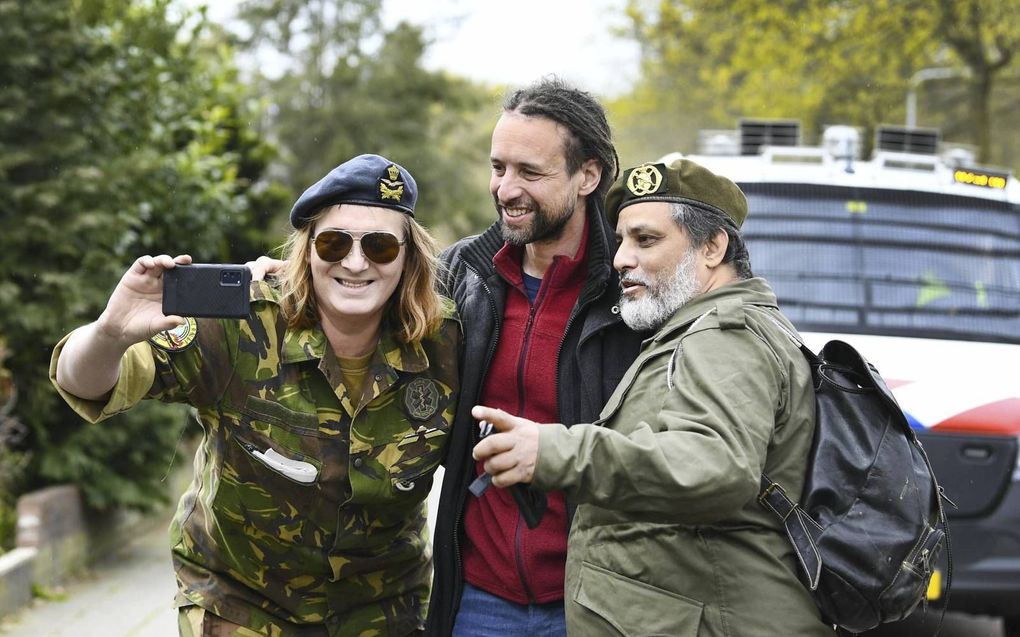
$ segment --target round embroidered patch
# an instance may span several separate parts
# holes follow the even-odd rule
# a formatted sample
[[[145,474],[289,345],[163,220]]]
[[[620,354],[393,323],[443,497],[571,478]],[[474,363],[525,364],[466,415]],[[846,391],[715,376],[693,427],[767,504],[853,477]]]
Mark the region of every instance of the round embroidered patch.
[[[184,325],[180,325],[171,330],[165,330],[156,334],[149,339],[152,344],[161,349],[168,352],[175,352],[182,351],[190,347],[194,342],[197,335],[197,323],[195,319],[190,317],[186,317]]]
[[[413,418],[420,420],[425,420],[433,416],[437,412],[439,401],[439,391],[433,380],[419,377],[409,383],[404,393],[404,402],[407,413]]]

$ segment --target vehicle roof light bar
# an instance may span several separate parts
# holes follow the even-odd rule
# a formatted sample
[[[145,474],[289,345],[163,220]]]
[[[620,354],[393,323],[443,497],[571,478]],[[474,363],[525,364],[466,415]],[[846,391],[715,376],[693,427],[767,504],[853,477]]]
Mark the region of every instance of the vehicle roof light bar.
[[[937,130],[933,129],[913,128],[883,125],[878,127],[876,131],[875,150],[927,155],[936,155],[939,139],[939,134]]]
[[[739,123],[741,155],[759,155],[763,146],[800,146],[800,123],[796,120],[773,120],[741,119]]]

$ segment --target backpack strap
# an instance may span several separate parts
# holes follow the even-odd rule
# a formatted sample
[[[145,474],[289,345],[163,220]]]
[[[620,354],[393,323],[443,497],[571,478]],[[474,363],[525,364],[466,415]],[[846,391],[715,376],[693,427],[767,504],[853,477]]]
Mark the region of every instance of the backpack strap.
[[[817,547],[812,529],[817,529],[817,525],[800,506],[789,498],[780,484],[773,481],[763,472],[760,478],[759,504],[771,511],[782,521],[787,535],[794,550],[811,591],[815,591],[819,583],[822,565],[822,560]],[[797,346],[810,364],[816,364],[817,357],[796,334],[775,318],[766,308],[752,305],[754,309],[763,314],[784,334]]]
[[[779,329],[795,344],[796,344],[811,365],[817,362],[817,355],[807,347],[797,334],[793,332],[782,323],[775,318],[772,313],[763,308],[756,306],[752,306],[758,309]]]
[[[807,581],[810,590],[815,591],[818,586],[821,573],[822,561],[811,529],[817,529],[817,525],[803,509],[789,498],[780,484],[773,481],[763,472],[760,479],[760,489],[758,500],[761,505],[770,510],[783,521],[784,527],[793,547]],[[803,342],[797,335],[778,320],[766,308],[754,306],[763,314],[798,347],[810,365],[817,365],[817,356]]]
[[[760,489],[758,500],[761,505],[770,510],[781,519],[807,580],[807,584],[812,591],[817,589],[821,573],[822,561],[815,542],[815,535],[811,530],[815,523],[806,512],[789,498],[780,484],[772,481],[764,472],[760,479]]]

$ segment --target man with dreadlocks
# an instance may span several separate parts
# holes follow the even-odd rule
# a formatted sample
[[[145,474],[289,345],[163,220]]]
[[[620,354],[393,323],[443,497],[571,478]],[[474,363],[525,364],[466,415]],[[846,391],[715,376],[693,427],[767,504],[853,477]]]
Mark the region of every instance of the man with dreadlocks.
[[[568,524],[574,508],[561,492],[540,493],[523,484],[511,489],[484,489],[483,468],[470,457],[481,432],[470,412],[474,404],[490,405],[537,422],[579,423],[594,420],[638,351],[641,337],[628,329],[618,313],[618,279],[612,268],[614,241],[603,211],[607,191],[618,172],[618,161],[603,107],[590,95],[552,78],[508,94],[492,136],[490,189],[499,219],[483,234],[462,239],[442,255],[448,266],[447,290],[458,306],[466,337],[461,367],[462,395],[449,444],[435,533],[435,575],[426,634],[479,637],[564,635],[564,578]]]

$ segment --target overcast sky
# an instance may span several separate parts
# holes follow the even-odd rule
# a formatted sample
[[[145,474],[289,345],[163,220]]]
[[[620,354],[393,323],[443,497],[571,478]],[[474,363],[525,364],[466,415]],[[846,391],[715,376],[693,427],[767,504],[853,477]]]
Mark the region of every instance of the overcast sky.
[[[383,0],[383,21],[388,28],[394,26],[402,19],[420,26],[431,43],[423,63],[431,70],[443,69],[474,80],[500,84],[525,85],[547,74],[554,74],[584,89],[609,97],[629,90],[638,71],[638,48],[636,43],[614,36],[611,29],[627,24],[622,12],[626,0],[514,0],[510,2],[492,2],[477,0]],[[231,16],[239,0],[207,0],[210,19],[221,21]],[[184,0],[188,4],[200,4],[202,0]]]
[[[443,68],[472,79],[517,85],[529,83],[551,72],[584,88],[605,95],[612,95],[628,90],[638,70],[638,46],[631,41],[615,37],[611,30],[626,23],[622,14],[625,0],[515,0],[511,2],[487,2],[471,0],[384,0],[384,21],[391,26],[402,18],[421,26],[432,41],[425,62],[430,69]]]

